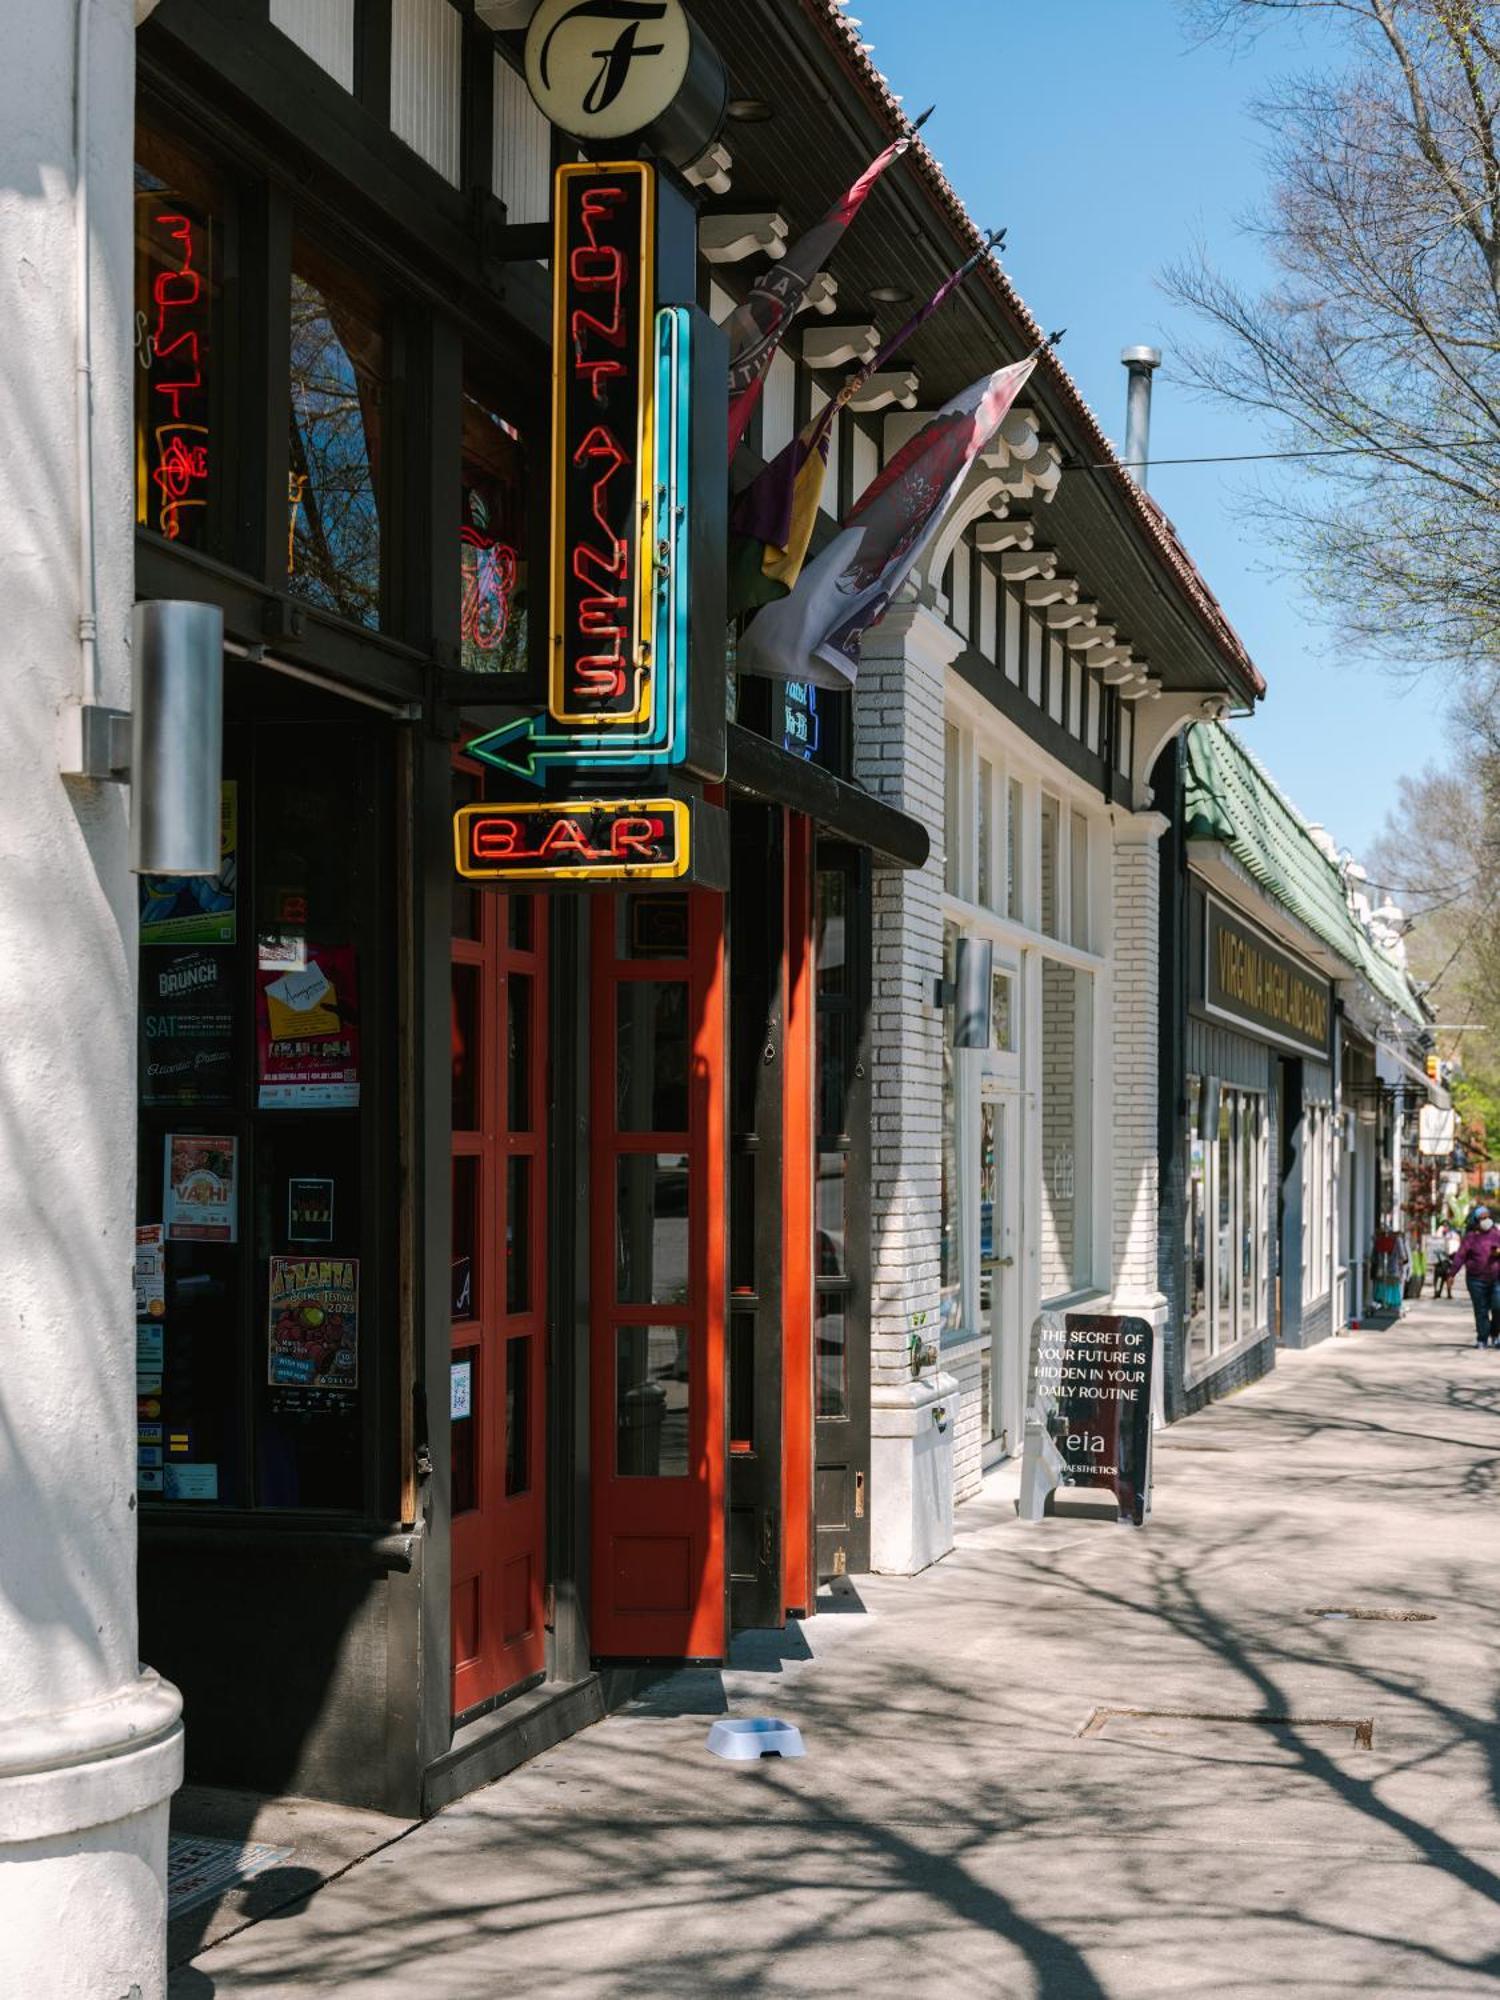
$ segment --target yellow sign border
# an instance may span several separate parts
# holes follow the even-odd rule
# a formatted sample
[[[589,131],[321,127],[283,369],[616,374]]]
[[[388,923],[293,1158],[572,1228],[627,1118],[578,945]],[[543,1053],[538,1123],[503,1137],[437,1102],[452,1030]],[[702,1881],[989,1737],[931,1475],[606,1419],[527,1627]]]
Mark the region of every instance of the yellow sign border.
[[[646,161],[560,164],[554,175],[552,419],[552,464],[549,713],[555,722],[593,725],[606,743],[608,729],[650,721],[655,698],[654,663],[651,659],[654,595],[654,557],[652,523],[655,366],[653,331],[655,287],[655,171]],[[642,182],[640,263],[639,394],[636,452],[640,538],[637,584],[635,666],[643,668],[640,699],[632,709],[601,716],[595,711],[577,712],[566,707],[563,680],[564,619],[567,547],[565,538],[566,412],[571,373],[567,367],[567,184],[570,178],[633,175]]]
[[[566,798],[549,801],[514,803],[488,801],[460,806],[454,813],[455,866],[459,875],[471,881],[504,880],[538,882],[565,880],[588,882],[682,878],[689,870],[691,817],[688,803],[681,799]],[[598,809],[619,813],[664,814],[674,822],[677,857],[672,863],[640,864],[608,862],[560,867],[478,867],[467,864],[466,824],[473,818],[487,816],[524,817],[547,813],[584,814]]]

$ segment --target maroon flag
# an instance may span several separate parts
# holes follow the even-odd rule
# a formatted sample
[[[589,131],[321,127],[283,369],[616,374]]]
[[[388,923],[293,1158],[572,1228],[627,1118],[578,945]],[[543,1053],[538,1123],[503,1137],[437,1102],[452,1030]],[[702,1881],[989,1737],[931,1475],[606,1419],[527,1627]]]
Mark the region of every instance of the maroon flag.
[[[834,419],[870,378],[880,370],[943,305],[1005,234],[997,230],[919,307],[866,364],[847,377],[838,391],[734,500],[731,508],[730,611],[736,613],[786,596],[800,575],[821,503]]]
[[[912,125],[911,132],[885,149],[815,226],[804,234],[786,256],[757,281],[746,298],[723,323],[730,345],[729,395],[730,399],[729,448],[731,456],[743,435],[756,406],[767,369],[814,277],[826,264],[844,232],[887,167],[906,150],[927,112]]]
[[[973,462],[996,431],[1037,362],[1034,354],[972,383],[953,398],[905,444],[856,503],[841,530],[802,574],[789,596],[765,606],[750,623],[738,655],[739,670],[837,688],[852,686],[857,675],[861,635],[883,617],[895,594],[936,533]]]

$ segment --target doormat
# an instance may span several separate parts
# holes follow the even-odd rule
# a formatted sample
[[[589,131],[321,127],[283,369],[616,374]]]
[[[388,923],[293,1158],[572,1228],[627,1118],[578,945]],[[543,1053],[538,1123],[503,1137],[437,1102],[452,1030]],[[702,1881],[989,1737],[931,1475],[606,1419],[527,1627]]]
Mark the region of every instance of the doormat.
[[[168,1910],[169,1920],[222,1893],[225,1889],[287,1859],[294,1850],[261,1843],[207,1837],[170,1835],[169,1839],[168,1872]]]

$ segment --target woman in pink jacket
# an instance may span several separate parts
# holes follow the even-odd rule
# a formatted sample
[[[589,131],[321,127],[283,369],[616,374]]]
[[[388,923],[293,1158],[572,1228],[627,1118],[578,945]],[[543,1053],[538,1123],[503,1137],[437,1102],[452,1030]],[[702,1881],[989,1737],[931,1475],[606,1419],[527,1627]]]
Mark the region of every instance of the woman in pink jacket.
[[[1481,1206],[1475,1211],[1470,1230],[1464,1235],[1454,1260],[1454,1272],[1464,1274],[1476,1325],[1476,1346],[1500,1345],[1500,1327],[1496,1323],[1500,1308],[1500,1232],[1488,1210]]]

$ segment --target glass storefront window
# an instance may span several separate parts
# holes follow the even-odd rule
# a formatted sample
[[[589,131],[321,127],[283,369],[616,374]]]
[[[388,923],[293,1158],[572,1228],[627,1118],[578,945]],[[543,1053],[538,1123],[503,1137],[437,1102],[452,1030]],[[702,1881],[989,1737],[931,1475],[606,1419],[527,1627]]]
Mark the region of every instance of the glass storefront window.
[[[1060,852],[1060,806],[1057,799],[1043,792],[1041,803],[1040,834],[1040,854],[1041,890],[1040,927],[1045,935],[1055,938],[1060,937],[1059,878]]]
[[[1093,1044],[1092,1016],[1093,982],[1091,975],[1047,959],[1042,966],[1042,1172],[1040,1254],[1041,1293],[1043,1300],[1086,1288],[1093,1279],[1091,1194],[1093,1097],[1092,1080]]]
[[[473,1511],[479,1504],[477,1436],[477,1397],[480,1386],[481,1351],[477,1346],[455,1352],[450,1363],[451,1456],[451,1509],[455,1516]]]
[[[1189,1370],[1197,1369],[1208,1356],[1209,1322],[1207,1291],[1207,1241],[1206,1237],[1208,1166],[1204,1122],[1204,1083],[1198,1076],[1187,1077],[1186,1160],[1186,1182],[1184,1190],[1184,1305]]]
[[[956,1055],[953,1044],[955,1003],[952,996],[955,973],[958,930],[952,923],[944,925],[942,1039],[941,1161],[940,1184],[940,1266],[941,1324],[944,1331],[958,1327],[962,1317],[961,1264],[958,1203]]]
[[[389,399],[385,345],[379,304],[353,276],[304,241],[295,246],[291,294],[291,391],[287,571],[288,590],[317,606],[373,630],[381,624],[382,592],[381,470]]]
[[[1011,975],[1003,972],[997,972],[992,975],[991,994],[991,1049],[1002,1053],[1013,1052],[1015,1047],[1014,981]]]
[[[1022,921],[1023,810],[1023,789],[1020,781],[1013,778],[1007,782],[1006,815],[1006,883],[1005,914],[1014,921]]]
[[[815,1413],[818,1418],[844,1418],[848,1416],[846,1301],[835,1295],[817,1297],[814,1327]]]
[[[619,981],[616,990],[616,1092],[617,1128],[623,1132],[687,1132],[689,1120],[689,1035],[687,982],[680,980]]]
[[[690,1361],[689,1328],[672,1325],[630,1325],[616,1329],[616,1474],[621,1477],[683,1477],[689,1473]]]
[[[530,1384],[532,1341],[531,1336],[515,1336],[506,1341],[505,1410],[506,1440],[504,1482],[506,1498],[529,1492],[531,1485]]]
[[[689,1295],[689,1176],[687,1155],[676,1153],[621,1154],[617,1159],[616,1296],[620,1304],[685,1303]]]
[[[977,902],[986,907],[993,907],[992,865],[994,772],[991,763],[981,758],[978,767],[976,823],[978,852],[977,863]]]
[[[945,723],[945,803],[944,886],[949,895],[963,894],[961,860],[965,832],[962,823],[962,758],[963,740],[958,727]]]
[[[1070,888],[1070,938],[1074,945],[1086,949],[1090,946],[1089,904],[1090,900],[1089,837],[1088,821],[1084,815],[1075,811],[1071,815]]]
[[[200,552],[215,549],[221,464],[218,430],[216,365],[220,321],[221,191],[213,172],[175,143],[140,127],[135,148],[135,440],[137,524]]]
[[[1267,1101],[1263,1094],[1189,1079],[1188,1180],[1185,1192],[1185,1272],[1189,1370],[1194,1373],[1242,1341],[1262,1333],[1268,1324],[1270,1267],[1269,1132]]]
[[[527,487],[526,455],[520,433],[495,407],[498,400],[473,376],[465,381],[462,410],[462,513],[459,531],[461,607],[461,666],[466,672],[516,675],[527,671],[528,581],[525,503]]]

